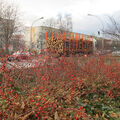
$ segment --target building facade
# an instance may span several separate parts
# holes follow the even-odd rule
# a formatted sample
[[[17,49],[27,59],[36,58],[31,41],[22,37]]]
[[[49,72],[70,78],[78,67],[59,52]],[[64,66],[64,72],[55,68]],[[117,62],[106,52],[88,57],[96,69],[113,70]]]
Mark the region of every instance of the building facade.
[[[25,27],[25,42],[28,49],[30,48],[33,49],[40,51],[40,50],[45,49],[46,41],[46,31],[47,33],[47,37],[50,37],[52,32],[55,33],[53,32],[59,33],[60,31],[59,29],[43,26],[37,26],[35,27]]]

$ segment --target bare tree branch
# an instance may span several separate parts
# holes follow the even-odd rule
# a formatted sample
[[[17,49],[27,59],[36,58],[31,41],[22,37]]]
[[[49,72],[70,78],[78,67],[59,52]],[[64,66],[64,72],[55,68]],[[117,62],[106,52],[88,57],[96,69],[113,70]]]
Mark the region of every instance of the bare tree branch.
[[[113,39],[113,40],[117,40],[120,41],[120,25],[117,21],[113,16],[107,16],[108,20],[106,23],[106,28],[103,32],[103,34]]]
[[[20,32],[21,28],[20,30],[21,25],[19,21],[19,16],[20,18],[18,11],[17,6],[14,5],[16,4],[11,3],[13,4],[7,4],[9,3],[5,2],[2,1],[0,5],[0,19],[1,17],[0,21],[0,25],[2,30],[1,36],[2,34],[2,38],[0,42],[2,43],[2,46],[4,46],[7,54],[9,54],[9,50],[8,47],[10,43],[11,45],[11,40],[13,35],[19,32]]]

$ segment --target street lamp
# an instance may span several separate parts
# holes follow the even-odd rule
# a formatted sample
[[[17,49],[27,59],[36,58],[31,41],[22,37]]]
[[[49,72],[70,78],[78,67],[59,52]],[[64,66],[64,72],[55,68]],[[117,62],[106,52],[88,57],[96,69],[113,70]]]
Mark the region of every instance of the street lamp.
[[[91,14],[88,14],[88,16],[92,16],[97,18],[100,22],[102,26],[102,30],[104,33],[104,27],[103,22],[99,16]],[[103,52],[104,44],[104,37],[102,40],[102,50]],[[98,31],[99,36],[100,34],[100,32]]]
[[[31,35],[30,39],[31,37],[31,50],[33,48],[32,35],[32,28],[34,24],[35,23],[40,20],[43,19],[44,19],[44,17],[40,17],[42,18],[39,18],[33,21],[31,27],[31,33],[30,31]]]
[[[88,16],[92,16],[97,18],[100,22],[102,26],[102,31],[104,31],[104,27],[103,22],[99,16],[91,14],[88,14]]]

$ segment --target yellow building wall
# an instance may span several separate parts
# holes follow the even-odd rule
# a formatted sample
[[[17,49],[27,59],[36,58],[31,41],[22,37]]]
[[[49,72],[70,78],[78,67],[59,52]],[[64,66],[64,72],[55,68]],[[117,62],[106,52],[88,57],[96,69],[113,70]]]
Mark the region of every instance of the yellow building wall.
[[[35,28],[32,28],[32,43],[35,43]]]

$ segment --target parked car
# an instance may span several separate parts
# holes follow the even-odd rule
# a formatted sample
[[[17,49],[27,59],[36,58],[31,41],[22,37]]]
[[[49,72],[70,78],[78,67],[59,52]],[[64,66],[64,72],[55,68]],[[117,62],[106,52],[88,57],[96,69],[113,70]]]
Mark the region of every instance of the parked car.
[[[117,51],[113,51],[112,54],[112,55],[119,56],[120,56],[120,51],[116,50]]]
[[[29,55],[25,53],[23,53],[19,54],[17,57],[16,55],[16,60],[18,60],[19,61],[25,59],[23,60],[27,60],[29,57]]]
[[[20,61],[21,60],[25,60],[29,59],[32,54],[33,53],[25,52],[18,52],[20,51],[14,53],[8,57],[8,61],[12,61],[16,60]]]
[[[8,56],[8,61],[13,61],[17,58],[13,55],[9,55],[11,56]]]

